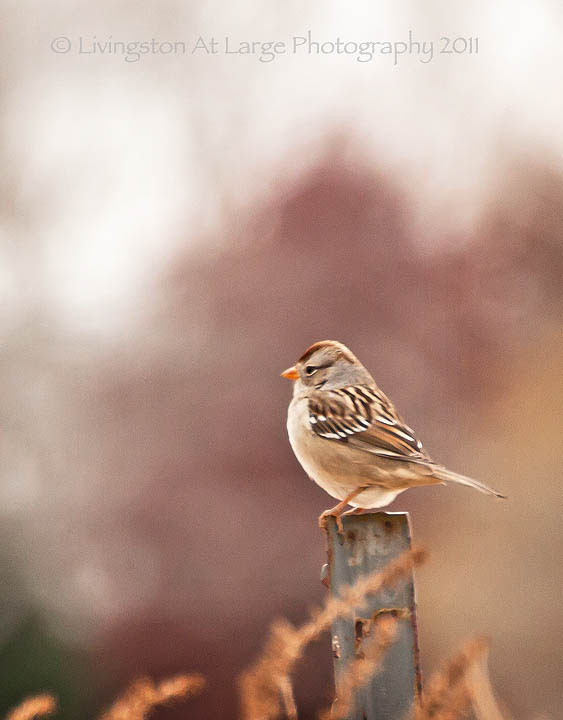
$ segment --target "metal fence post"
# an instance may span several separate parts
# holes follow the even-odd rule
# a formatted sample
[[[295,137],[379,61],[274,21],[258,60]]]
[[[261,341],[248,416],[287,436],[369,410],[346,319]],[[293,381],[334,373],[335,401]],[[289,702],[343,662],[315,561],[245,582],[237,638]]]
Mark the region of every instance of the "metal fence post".
[[[339,684],[347,665],[361,652],[362,635],[369,631],[370,622],[382,612],[392,612],[399,620],[396,640],[387,651],[382,666],[367,685],[357,690],[354,711],[347,716],[347,720],[404,720],[415,700],[419,700],[421,691],[421,677],[417,631],[414,580],[412,576],[397,586],[383,589],[377,594],[367,598],[365,605],[354,619],[337,619],[332,628],[332,645],[334,662],[336,693],[338,698]],[[338,595],[342,586],[352,584],[365,574],[380,570],[412,545],[408,513],[377,513],[343,516],[344,536],[338,535],[335,519],[330,517],[327,524],[328,556],[327,583],[331,593]]]

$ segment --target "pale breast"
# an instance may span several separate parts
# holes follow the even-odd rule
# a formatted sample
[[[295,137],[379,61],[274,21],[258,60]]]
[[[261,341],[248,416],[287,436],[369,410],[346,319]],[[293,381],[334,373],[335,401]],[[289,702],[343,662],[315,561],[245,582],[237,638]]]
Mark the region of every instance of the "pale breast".
[[[298,460],[309,477],[333,497],[342,500],[352,491],[357,484],[357,475],[353,472],[342,472],[342,458],[340,454],[341,448],[334,446],[325,439],[318,437],[311,429],[309,419],[308,402],[306,398],[294,398],[289,406],[287,426],[290,444]]]

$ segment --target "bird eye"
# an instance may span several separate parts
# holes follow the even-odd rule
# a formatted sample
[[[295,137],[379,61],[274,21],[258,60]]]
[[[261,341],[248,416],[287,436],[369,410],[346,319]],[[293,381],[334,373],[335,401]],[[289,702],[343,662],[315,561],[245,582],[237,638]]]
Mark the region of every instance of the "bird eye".
[[[317,370],[318,368],[310,365],[305,367],[305,373],[309,376],[313,375]]]

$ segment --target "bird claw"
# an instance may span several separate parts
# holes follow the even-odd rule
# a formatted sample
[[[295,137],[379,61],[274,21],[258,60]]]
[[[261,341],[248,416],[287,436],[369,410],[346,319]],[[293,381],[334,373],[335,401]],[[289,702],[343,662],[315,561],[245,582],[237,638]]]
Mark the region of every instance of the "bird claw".
[[[318,523],[321,530],[326,530],[327,526],[328,518],[331,517],[335,518],[337,526],[338,533],[343,536],[344,532],[341,516],[342,513],[337,511],[333,508],[325,511],[318,517]]]

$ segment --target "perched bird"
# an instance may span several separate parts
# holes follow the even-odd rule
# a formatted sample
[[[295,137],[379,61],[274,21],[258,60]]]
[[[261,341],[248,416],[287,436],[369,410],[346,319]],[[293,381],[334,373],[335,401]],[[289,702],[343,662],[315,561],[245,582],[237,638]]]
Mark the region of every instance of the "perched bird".
[[[307,349],[296,364],[283,372],[281,376],[295,381],[292,400],[289,406],[287,425],[290,443],[297,458],[309,477],[340,502],[334,507],[322,513],[318,520],[322,527],[328,516],[336,517],[338,525],[342,531],[341,516],[388,505],[403,491],[413,487],[451,482],[471,487],[489,495],[504,498],[505,496],[476,480],[453,472],[434,462],[425,451],[413,431],[403,420],[391,402],[378,387],[368,371],[348,348],[340,342],[328,340],[315,343]],[[344,513],[347,505],[355,509]]]

